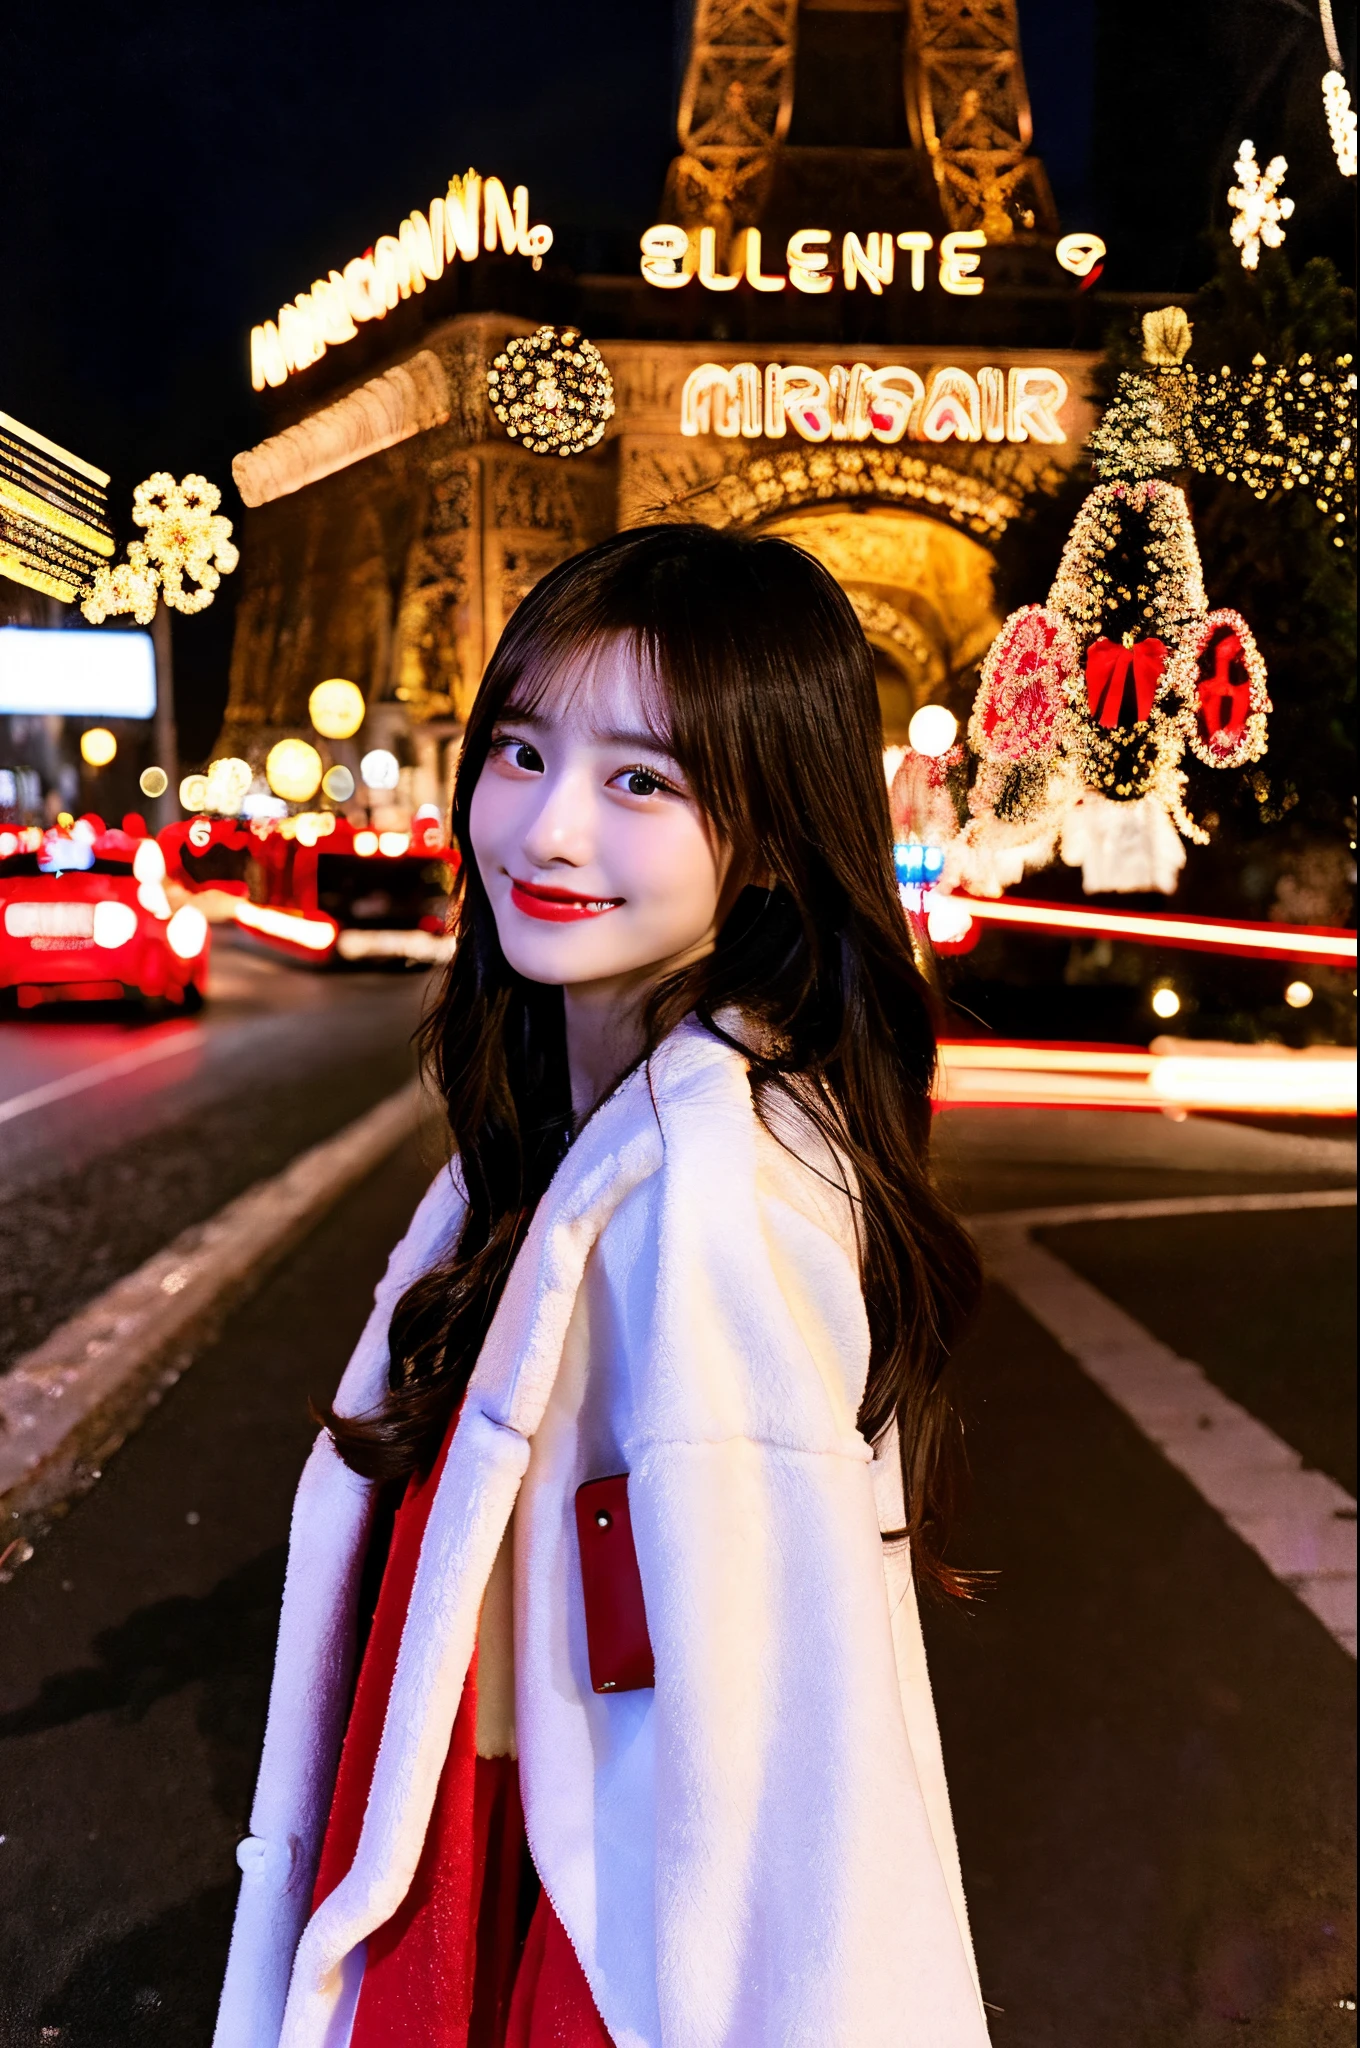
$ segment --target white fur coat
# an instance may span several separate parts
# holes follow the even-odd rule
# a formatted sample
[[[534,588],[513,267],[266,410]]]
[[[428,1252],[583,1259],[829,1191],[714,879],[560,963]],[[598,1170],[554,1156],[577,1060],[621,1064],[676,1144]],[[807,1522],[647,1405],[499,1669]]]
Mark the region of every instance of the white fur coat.
[[[901,1524],[900,1479],[891,1442],[876,1463],[855,1425],[870,1352],[851,1210],[805,1125],[787,1121],[793,1157],[755,1117],[743,1059],[690,1022],[585,1126],[540,1205],[481,1352],[428,1523],[358,1850],[350,1872],[313,1915],[308,1911],[349,1693],[356,1592],[371,1496],[320,1437],[299,1487],[266,1738],[214,2048],[346,2048],[368,1939],[403,1900],[419,1856],[494,1561],[513,1511],[516,1724],[527,1829],[536,1866],[618,2048],[978,2048],[986,2042],[911,1574],[903,1546],[882,1546],[879,1529]],[[590,1690],[573,1507],[579,1483],[624,1469],[656,1664],[656,1690],[600,1696]],[[387,1324],[396,1299],[455,1240],[463,1206],[450,1172],[437,1178],[392,1260],[338,1396],[345,1413],[376,1406],[385,1385]]]

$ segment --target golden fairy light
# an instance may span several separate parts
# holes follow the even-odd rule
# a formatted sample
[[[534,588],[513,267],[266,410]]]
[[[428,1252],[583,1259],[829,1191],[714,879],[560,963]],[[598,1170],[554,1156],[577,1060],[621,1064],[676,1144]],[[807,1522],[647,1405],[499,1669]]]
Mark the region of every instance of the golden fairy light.
[[[612,378],[597,349],[576,328],[541,327],[534,336],[511,339],[486,373],[491,409],[510,437],[534,454],[577,455],[598,443],[615,411]]]

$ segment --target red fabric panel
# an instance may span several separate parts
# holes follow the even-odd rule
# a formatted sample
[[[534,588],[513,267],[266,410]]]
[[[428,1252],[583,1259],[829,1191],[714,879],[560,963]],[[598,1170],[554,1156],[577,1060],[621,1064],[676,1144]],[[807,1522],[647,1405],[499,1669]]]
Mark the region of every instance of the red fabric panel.
[[[515,1985],[504,2048],[612,2048],[612,2042],[599,2015],[578,1958],[547,1897],[541,1893],[530,1929]]]

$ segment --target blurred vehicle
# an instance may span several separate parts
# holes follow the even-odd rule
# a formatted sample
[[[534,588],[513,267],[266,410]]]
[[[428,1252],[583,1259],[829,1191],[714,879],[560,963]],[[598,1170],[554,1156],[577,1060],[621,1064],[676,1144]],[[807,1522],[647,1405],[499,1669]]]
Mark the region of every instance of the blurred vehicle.
[[[90,814],[54,827],[0,828],[0,991],[14,991],[20,1009],[52,1001],[137,999],[195,1009],[206,995],[210,942],[208,924],[199,906],[185,902],[175,909],[166,890],[166,857],[138,817],[124,821],[131,829],[109,829],[100,817]]]
[[[413,965],[430,965],[449,958],[453,941],[446,931],[449,895],[459,856],[445,841],[437,812],[417,813],[409,830],[380,832],[356,826],[335,813],[319,812],[281,819],[217,820],[199,818],[167,828],[160,836],[172,880],[193,893],[210,892],[218,903],[229,897],[237,928],[285,957],[315,966],[393,961]]]

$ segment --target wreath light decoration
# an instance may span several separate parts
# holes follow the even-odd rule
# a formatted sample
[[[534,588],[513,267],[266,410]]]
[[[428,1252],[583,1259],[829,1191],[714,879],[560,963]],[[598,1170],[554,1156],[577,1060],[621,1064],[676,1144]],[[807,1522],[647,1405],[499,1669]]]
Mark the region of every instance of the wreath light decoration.
[[[615,411],[612,378],[597,348],[574,327],[558,328],[544,325],[532,336],[511,339],[486,373],[491,409],[509,436],[533,454],[577,455],[598,443]]]
[[[1180,701],[1175,724],[1184,741],[1203,764],[1217,768],[1239,768],[1260,759],[1267,751],[1267,715],[1273,709],[1268,691],[1266,666],[1249,627],[1239,612],[1227,608],[1211,611],[1187,633],[1167,669],[1168,692]]]

